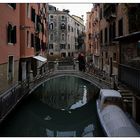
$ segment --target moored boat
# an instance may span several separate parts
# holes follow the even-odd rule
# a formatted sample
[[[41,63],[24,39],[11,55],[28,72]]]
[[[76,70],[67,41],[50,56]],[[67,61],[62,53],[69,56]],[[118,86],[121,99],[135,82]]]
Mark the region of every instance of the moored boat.
[[[102,126],[106,135],[106,136],[113,137],[136,137],[140,136],[140,134],[138,130],[132,123],[121,107],[122,107],[122,99],[121,95],[118,91],[109,89],[101,89],[100,92],[99,97],[96,102],[98,115]]]

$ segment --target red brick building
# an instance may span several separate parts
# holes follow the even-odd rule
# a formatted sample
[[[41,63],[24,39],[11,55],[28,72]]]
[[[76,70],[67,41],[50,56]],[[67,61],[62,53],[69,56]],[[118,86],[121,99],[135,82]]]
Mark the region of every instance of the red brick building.
[[[20,25],[19,21],[20,15],[20,6],[21,5],[12,3],[6,4],[2,3],[4,4],[0,4],[0,11],[1,9],[0,16],[0,39],[0,49],[1,47],[0,56],[0,80],[1,78],[0,87],[0,91],[1,91],[15,85],[18,81],[19,60],[20,56]]]
[[[46,10],[46,4],[24,3],[22,4],[20,4],[20,36],[21,44],[20,42],[21,47],[20,52],[21,57],[20,66],[20,75],[19,80],[24,81],[22,80],[27,80],[27,78],[29,78],[32,71],[33,71],[33,75],[36,76],[38,71],[38,69],[42,64],[43,63],[41,59],[39,59],[42,55],[44,56],[45,54],[47,37],[46,38],[47,32],[46,27],[47,23],[46,16],[47,11]],[[37,56],[40,55],[39,57]],[[35,56],[37,57],[34,57]]]
[[[30,78],[32,72],[34,77],[35,76],[40,72],[44,71],[44,65],[43,65],[46,61],[45,55],[47,39],[47,4],[39,3],[23,3],[19,4],[13,3],[10,3],[6,4],[0,4],[0,17],[1,18],[0,23],[0,39],[1,37],[0,45],[1,49],[0,54],[0,79],[4,82],[0,82],[0,91],[5,90],[19,83],[17,82],[19,81],[28,80],[28,78]]]

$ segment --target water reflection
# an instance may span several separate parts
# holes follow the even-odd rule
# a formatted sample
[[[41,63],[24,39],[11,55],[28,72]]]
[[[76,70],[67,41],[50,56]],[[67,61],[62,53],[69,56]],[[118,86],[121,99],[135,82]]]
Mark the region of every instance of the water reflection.
[[[96,108],[96,104],[95,100],[94,95],[98,90],[96,87],[85,81],[78,78],[72,77],[61,77],[59,78],[50,80],[39,87],[25,100],[13,112],[10,116],[1,126],[0,132],[0,136],[17,136],[19,137],[24,136],[28,137],[32,136],[33,137],[38,136],[51,137],[60,136],[75,137],[73,136],[79,137],[104,136],[97,116]]]
[[[80,133],[80,136],[87,137],[93,137],[94,135],[94,125],[92,124],[90,124],[83,129],[84,130],[74,131],[57,131],[51,130],[46,128],[46,133],[48,137],[74,137],[79,136]]]
[[[92,89],[91,91],[89,87],[91,86],[88,82],[88,84],[84,81],[78,78],[72,77],[61,77],[59,78],[53,79],[49,81],[44,85],[46,86],[42,86],[42,90],[40,94],[38,94],[38,95],[40,99],[44,104],[48,104],[51,107],[56,109],[67,110],[71,109],[75,109],[84,105],[95,95],[96,90]]]

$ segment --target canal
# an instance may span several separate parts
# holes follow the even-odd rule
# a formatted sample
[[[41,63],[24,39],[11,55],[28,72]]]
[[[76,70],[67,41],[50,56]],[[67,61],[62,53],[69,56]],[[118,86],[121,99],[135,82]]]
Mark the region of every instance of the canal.
[[[40,86],[17,106],[0,126],[0,136],[5,137],[65,137],[69,137],[73,136],[78,137],[84,137],[88,136],[93,137],[99,137],[104,136],[100,123],[98,119],[96,108],[96,94],[99,90],[97,87],[87,81],[79,78],[67,76],[63,76],[53,79],[49,80]]]

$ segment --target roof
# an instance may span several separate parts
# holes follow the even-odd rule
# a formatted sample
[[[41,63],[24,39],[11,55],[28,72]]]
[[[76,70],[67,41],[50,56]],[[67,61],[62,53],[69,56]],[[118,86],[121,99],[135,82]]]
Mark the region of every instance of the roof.
[[[121,98],[122,97],[120,93],[118,91],[110,89],[101,89],[100,92],[101,96],[106,97],[117,97]]]
[[[120,137],[125,136],[125,137],[128,136],[140,136],[140,133],[139,132],[134,125],[133,126],[130,120],[122,110],[122,109],[117,106],[113,105],[108,105],[110,106],[106,106],[101,113],[102,117],[102,121],[103,125],[109,136],[122,136]]]

